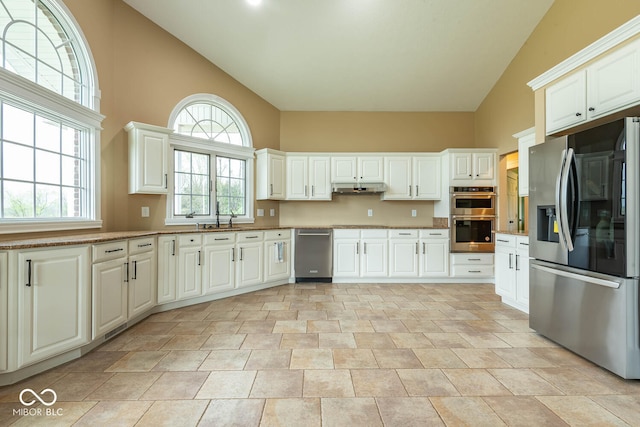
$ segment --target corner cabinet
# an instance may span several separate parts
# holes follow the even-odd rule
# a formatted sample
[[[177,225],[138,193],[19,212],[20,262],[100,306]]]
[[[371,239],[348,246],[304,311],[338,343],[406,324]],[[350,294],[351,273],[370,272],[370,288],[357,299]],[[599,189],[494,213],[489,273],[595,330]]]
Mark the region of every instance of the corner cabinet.
[[[632,106],[640,102],[640,38],[604,56],[584,69],[571,74],[546,88],[545,93],[545,125],[546,133],[551,134]]]
[[[28,365],[82,346],[89,343],[91,294],[90,287],[90,251],[88,246],[60,248],[35,250],[20,250],[10,254],[17,268],[16,280],[18,317],[17,322],[18,351],[17,358],[17,367]]]
[[[285,154],[279,151],[270,149],[261,149],[256,152],[256,200],[285,200],[285,195],[286,173]]]
[[[169,135],[174,132],[169,129],[136,122],[129,122],[124,129],[128,132],[129,148],[129,194],[168,194],[168,168],[169,146]]]

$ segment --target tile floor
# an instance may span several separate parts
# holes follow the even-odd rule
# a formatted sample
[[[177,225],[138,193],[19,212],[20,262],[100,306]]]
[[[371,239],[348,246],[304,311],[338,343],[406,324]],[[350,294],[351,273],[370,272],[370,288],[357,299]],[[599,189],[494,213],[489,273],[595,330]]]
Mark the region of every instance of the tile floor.
[[[523,425],[640,425],[640,381],[625,381],[542,338],[529,329],[527,315],[500,303],[491,285],[463,284],[298,284],[279,287],[153,315],[82,358],[12,386],[0,388],[0,425],[153,426],[352,426]],[[42,415],[13,415],[13,408],[23,408],[17,397],[24,388],[55,390],[59,398],[53,407],[34,406]]]

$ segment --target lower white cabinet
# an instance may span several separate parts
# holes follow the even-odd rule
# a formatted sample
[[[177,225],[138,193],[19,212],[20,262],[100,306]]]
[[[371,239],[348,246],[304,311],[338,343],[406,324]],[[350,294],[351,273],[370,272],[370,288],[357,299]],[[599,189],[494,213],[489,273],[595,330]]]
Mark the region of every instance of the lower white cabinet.
[[[465,278],[488,278],[493,277],[494,271],[494,253],[478,253],[472,252],[470,253],[452,253],[450,256],[451,276]]]
[[[19,250],[9,256],[15,256],[17,297],[17,335],[18,339],[17,358],[17,368],[28,365],[65,352],[89,343],[91,298],[90,293],[90,253],[88,245],[49,249]]]
[[[360,277],[360,230],[334,230],[333,236],[334,240],[333,245],[333,277],[355,278]]]
[[[92,264],[92,339],[97,338],[125,323],[128,317],[127,308],[127,256],[123,249],[122,255],[117,258],[104,261]],[[126,242],[119,242],[119,243],[126,247]]]
[[[237,233],[237,260],[236,275],[237,273],[236,286],[239,288],[254,285],[261,284],[263,276],[263,265],[264,261],[263,254],[263,245],[264,233],[260,231],[258,232],[241,232]]]
[[[147,237],[145,238],[133,239],[128,242],[129,248],[128,271],[129,269],[128,288],[128,316],[131,318],[143,313],[156,305],[156,250],[155,237]]]
[[[204,235],[204,244],[203,248],[204,254],[203,277],[203,294],[208,294],[230,290],[235,287],[235,248],[236,236],[234,232],[228,233],[213,233]]]
[[[419,235],[420,239],[420,266],[419,277],[445,277],[449,275],[449,246],[450,242],[448,229],[426,229],[420,231]]]
[[[290,275],[291,258],[290,255],[291,230],[271,230],[264,233],[264,282],[270,282],[278,280],[287,280]]]
[[[187,234],[178,236],[178,254],[177,277],[176,287],[177,287],[176,299],[179,300],[196,297],[202,294],[202,234]]]
[[[361,230],[360,251],[360,277],[375,278],[388,277],[388,245],[387,230],[375,229]]]
[[[419,258],[418,254],[419,250],[418,234],[418,230],[391,230],[389,242],[390,248],[390,256],[389,260],[390,272],[390,277],[418,277],[419,269]]]
[[[506,234],[496,234],[495,257],[495,276],[496,294],[500,295],[504,303],[512,306],[528,313],[529,299],[529,241],[527,236],[518,236]]]
[[[157,274],[157,303],[160,304],[171,302],[176,300],[177,258],[177,236],[173,235],[163,235],[158,237],[157,244],[157,259],[158,263]]]

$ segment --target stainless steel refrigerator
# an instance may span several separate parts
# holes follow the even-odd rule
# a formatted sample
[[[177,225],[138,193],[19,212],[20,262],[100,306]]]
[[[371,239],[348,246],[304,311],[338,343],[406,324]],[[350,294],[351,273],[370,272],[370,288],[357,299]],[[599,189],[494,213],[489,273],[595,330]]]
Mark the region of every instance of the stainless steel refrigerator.
[[[550,339],[624,378],[640,378],[639,272],[640,258],[640,125],[637,118],[625,118],[530,147],[529,197],[530,276],[530,327]]]

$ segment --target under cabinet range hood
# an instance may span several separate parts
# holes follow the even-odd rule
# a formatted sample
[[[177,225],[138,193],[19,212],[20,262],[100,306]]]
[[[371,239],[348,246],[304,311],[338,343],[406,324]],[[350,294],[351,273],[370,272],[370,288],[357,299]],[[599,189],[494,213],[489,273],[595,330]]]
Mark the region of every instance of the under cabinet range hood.
[[[377,194],[385,192],[386,187],[384,183],[332,183],[332,193],[349,194]]]

